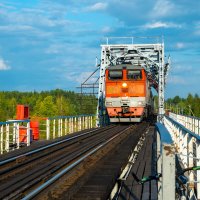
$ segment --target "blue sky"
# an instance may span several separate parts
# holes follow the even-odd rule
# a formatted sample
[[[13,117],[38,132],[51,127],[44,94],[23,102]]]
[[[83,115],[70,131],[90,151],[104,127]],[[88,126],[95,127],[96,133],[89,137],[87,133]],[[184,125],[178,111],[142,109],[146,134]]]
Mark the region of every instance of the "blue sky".
[[[200,94],[200,20],[200,0],[195,0],[191,1],[187,0],[135,0],[131,1],[125,0],[109,0],[105,1],[85,0],[19,0],[0,0],[0,90],[38,91],[55,89],[76,90],[76,88],[91,72],[95,70],[95,58],[100,56],[100,45],[105,42],[104,37],[115,36],[164,36],[165,44],[165,51],[166,55],[171,55],[172,64],[168,79],[166,90],[166,97],[172,97],[176,95],[186,97],[189,92],[193,94]]]

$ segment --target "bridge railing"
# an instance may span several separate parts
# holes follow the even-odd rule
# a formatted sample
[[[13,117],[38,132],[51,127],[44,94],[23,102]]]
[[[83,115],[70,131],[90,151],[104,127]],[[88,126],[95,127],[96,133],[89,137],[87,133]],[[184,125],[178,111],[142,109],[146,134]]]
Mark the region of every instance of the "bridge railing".
[[[22,143],[27,145],[28,146],[29,146],[31,142],[30,131],[30,120],[9,120],[11,121],[4,122],[0,122],[0,154],[3,154],[4,152],[8,152],[12,150],[17,148],[18,150],[22,144]],[[20,136],[20,129],[22,130],[21,133],[22,133]],[[21,140],[22,142],[19,141]]]
[[[96,115],[80,115],[76,116],[62,116],[47,118],[45,124],[46,122],[46,129],[44,130],[46,133],[46,138],[47,140],[57,138],[55,137],[60,137],[71,133],[80,131],[85,129],[89,129],[95,127],[95,121],[96,123],[95,116]]]
[[[193,167],[194,165],[199,166],[200,166],[200,136],[194,132],[188,129],[189,128],[195,130],[193,125],[192,124],[191,126],[192,122],[190,117],[185,117],[186,121],[187,129],[183,124],[183,117],[179,123],[178,120],[179,116],[174,116],[176,115],[172,114],[168,116],[170,116],[171,117],[165,116],[164,121],[164,123],[166,127],[170,133],[175,145],[176,154],[181,162],[184,168]],[[188,193],[191,198],[195,195],[194,192],[196,189],[197,193],[197,199],[200,199],[200,171],[190,171],[188,174],[189,181],[188,184]]]
[[[157,150],[157,173],[162,175],[161,176],[160,181],[158,181],[158,200],[166,200],[170,199],[171,200],[175,200],[175,159],[174,144],[170,135],[170,134],[163,124],[160,123],[156,123],[156,128],[157,144],[156,142]]]
[[[169,115],[169,117],[173,119],[184,126],[184,127],[197,134],[200,135],[200,118],[195,117],[191,116],[189,116],[177,114],[170,112]]]
[[[95,115],[80,115],[76,116],[62,116],[47,118],[40,120],[39,131],[40,132],[39,137],[40,140],[48,140],[63,136],[72,133],[95,127],[96,117]],[[4,122],[0,122],[0,154],[11,151],[17,149],[18,149],[22,146],[29,146],[33,140],[33,131],[30,127],[30,120],[9,120],[11,121]]]

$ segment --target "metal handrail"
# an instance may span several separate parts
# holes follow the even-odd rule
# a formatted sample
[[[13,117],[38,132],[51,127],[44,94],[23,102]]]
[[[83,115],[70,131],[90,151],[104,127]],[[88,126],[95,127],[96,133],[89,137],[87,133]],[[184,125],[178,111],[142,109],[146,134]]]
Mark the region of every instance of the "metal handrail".
[[[174,144],[170,135],[170,134],[164,125],[160,123],[156,123],[155,125],[156,129],[157,143],[157,173],[162,175],[159,182],[158,183],[158,199],[161,200],[166,200],[170,199],[171,200],[175,200],[175,159]]]
[[[194,163],[199,166],[200,164],[200,156],[199,158],[200,152],[200,136],[196,133],[190,129],[191,127],[185,127],[185,126],[174,119],[170,118],[172,117],[165,116],[164,119],[164,123],[166,127],[170,133],[172,138],[173,139],[176,151],[176,155],[177,155],[184,168],[193,167]],[[196,185],[196,190],[194,184],[189,184],[190,191],[187,192],[192,194],[192,193],[195,189],[197,192],[197,198],[200,199],[200,183],[198,182],[200,179],[200,171],[195,171],[197,172],[191,172],[188,174],[189,182],[197,182]]]
[[[191,135],[193,137],[197,139],[198,140],[200,140],[200,136],[188,129],[180,123],[171,118],[167,116],[164,117],[167,119],[178,126],[179,127],[184,131]]]

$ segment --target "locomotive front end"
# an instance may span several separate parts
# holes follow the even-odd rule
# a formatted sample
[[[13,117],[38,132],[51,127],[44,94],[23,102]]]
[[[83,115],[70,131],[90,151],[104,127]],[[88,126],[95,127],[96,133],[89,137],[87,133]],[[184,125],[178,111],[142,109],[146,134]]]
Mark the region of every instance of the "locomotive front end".
[[[108,114],[111,122],[141,122],[146,112],[147,104],[147,95],[146,88],[147,86],[145,70],[138,66],[128,65],[119,65],[117,66],[113,66],[109,67],[106,71],[106,78],[105,76],[106,84],[106,96],[105,103]]]

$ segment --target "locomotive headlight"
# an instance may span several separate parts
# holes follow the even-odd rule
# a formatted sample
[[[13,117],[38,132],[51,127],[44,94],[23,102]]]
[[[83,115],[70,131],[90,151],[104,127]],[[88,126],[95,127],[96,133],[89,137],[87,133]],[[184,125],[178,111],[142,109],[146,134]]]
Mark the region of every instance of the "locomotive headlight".
[[[106,106],[112,106],[112,102],[106,102]]]
[[[122,85],[123,88],[126,88],[127,87],[127,83],[124,82]]]
[[[143,101],[138,101],[138,105],[140,106],[144,106],[145,104],[145,102]]]

